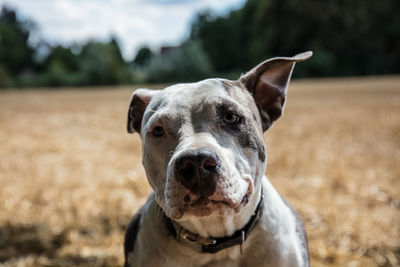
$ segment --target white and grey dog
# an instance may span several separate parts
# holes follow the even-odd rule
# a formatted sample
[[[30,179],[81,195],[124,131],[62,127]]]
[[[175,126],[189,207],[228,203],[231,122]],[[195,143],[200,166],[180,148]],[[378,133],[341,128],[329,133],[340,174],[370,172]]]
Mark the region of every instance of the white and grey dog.
[[[143,163],[148,180],[153,190],[147,201],[133,218],[126,231],[124,246],[125,250],[125,266],[297,266],[309,266],[307,239],[302,221],[296,212],[277,192],[264,175],[266,168],[266,153],[263,134],[282,113],[288,85],[295,63],[311,58],[312,52],[307,52],[291,57],[276,57],[263,62],[236,81],[221,79],[209,79],[194,83],[174,85],[159,91],[139,89],[133,93],[129,109],[127,129],[129,133],[139,132],[142,142]]]

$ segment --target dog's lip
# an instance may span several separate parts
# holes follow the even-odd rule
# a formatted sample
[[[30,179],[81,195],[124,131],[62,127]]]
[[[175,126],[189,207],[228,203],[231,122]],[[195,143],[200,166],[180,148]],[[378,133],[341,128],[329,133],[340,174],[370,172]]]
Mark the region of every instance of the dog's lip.
[[[199,196],[194,198],[190,203],[186,202],[186,207],[189,206],[193,208],[204,206],[207,206],[211,204],[218,205],[222,205],[236,210],[240,208],[242,206],[246,206],[249,202],[249,200],[253,192],[253,186],[252,182],[250,178],[245,178],[248,182],[248,186],[247,191],[243,196],[240,201],[240,202],[235,201],[229,198],[223,197],[225,198],[215,198],[211,196],[209,197]]]
[[[227,200],[215,200],[204,197],[200,197],[189,205],[192,207],[194,207],[207,206],[209,203],[218,205],[222,205],[226,206],[230,208],[237,208],[237,207],[245,202],[244,199],[246,198],[247,200],[247,193],[245,197],[244,195],[242,202],[237,204]]]
[[[225,214],[229,214],[231,215],[239,213],[244,207],[248,205],[253,194],[253,183],[251,177],[245,177],[245,179],[248,183],[247,188],[247,192],[243,192],[244,194],[240,197],[230,198],[229,195],[223,194],[207,196],[196,195],[187,190],[181,193],[181,198],[172,199],[174,202],[169,202],[167,198],[165,198],[165,203],[170,203],[166,207],[165,213],[172,219],[178,221],[183,220],[189,216],[194,216],[199,217],[208,216],[214,213]]]
[[[250,196],[247,192],[242,198],[240,203],[234,202],[229,199],[215,200],[205,197],[201,196],[193,200],[190,204],[186,203],[182,206],[172,207],[168,213],[167,213],[170,218],[177,221],[185,220],[186,216],[190,216],[201,217],[208,216],[215,212],[226,215],[228,214],[231,215],[237,214],[240,210],[248,204]]]
[[[201,197],[199,198],[192,203],[189,205],[193,207],[200,206],[204,206],[209,204],[210,200],[210,199],[203,197]]]

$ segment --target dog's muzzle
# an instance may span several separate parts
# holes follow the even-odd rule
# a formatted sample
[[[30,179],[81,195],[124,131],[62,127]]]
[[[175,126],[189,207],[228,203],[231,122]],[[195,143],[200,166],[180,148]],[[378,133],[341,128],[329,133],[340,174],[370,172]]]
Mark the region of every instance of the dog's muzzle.
[[[176,180],[194,194],[203,197],[211,196],[215,191],[219,174],[220,174],[220,161],[216,153],[208,149],[203,148],[199,149],[194,149],[183,152],[175,161],[175,169],[174,169]]]
[[[248,222],[240,229],[236,231],[230,236],[221,237],[217,238],[211,237],[203,237],[197,234],[193,233],[186,229],[182,227],[179,223],[172,220],[163,213],[166,226],[171,235],[179,242],[193,249],[198,252],[205,253],[216,253],[224,249],[239,245],[241,254],[243,254],[245,249],[245,245],[244,243],[249,235],[255,227],[260,218],[262,214],[264,194],[261,190],[261,196],[259,202],[256,207],[253,214],[250,218]]]

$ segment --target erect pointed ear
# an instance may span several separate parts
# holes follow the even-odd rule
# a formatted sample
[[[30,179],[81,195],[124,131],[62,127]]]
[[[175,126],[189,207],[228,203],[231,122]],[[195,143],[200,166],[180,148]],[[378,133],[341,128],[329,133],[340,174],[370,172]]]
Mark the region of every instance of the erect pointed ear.
[[[312,55],[312,51],[308,51],[294,56],[295,57],[278,57],[267,60],[261,63],[239,79],[245,86],[253,96],[261,117],[263,131],[266,131],[272,124],[272,123],[282,115],[284,105],[286,97],[287,89],[295,63],[309,59]]]
[[[144,112],[147,106],[151,100],[152,96],[156,94],[158,92],[157,91],[146,89],[138,89],[133,92],[133,93],[131,97],[130,106],[129,105],[127,124],[127,129],[128,133],[132,133],[136,132],[140,133],[141,125]]]

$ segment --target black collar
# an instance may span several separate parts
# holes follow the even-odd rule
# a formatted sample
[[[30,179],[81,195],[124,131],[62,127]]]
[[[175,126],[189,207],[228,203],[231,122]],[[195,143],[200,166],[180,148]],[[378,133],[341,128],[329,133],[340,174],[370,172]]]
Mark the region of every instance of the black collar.
[[[262,206],[263,200],[263,195],[261,191],[260,200],[253,214],[247,224],[242,228],[234,232],[233,235],[218,238],[208,237],[210,238],[205,238],[191,232],[181,226],[176,222],[167,217],[164,212],[164,218],[168,231],[174,236],[177,241],[182,243],[190,247],[199,252],[206,253],[215,253],[219,251],[233,246],[240,245],[240,249],[242,254],[244,253],[244,242],[247,238],[247,237],[254,228],[257,222],[261,215]]]

